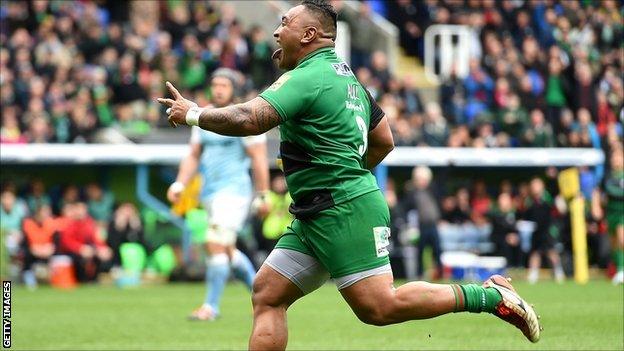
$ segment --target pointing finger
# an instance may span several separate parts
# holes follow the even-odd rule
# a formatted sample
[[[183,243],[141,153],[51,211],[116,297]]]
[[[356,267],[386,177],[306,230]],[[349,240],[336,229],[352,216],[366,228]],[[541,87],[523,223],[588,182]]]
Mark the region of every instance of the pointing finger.
[[[157,101],[161,104],[165,106],[170,107],[173,105],[174,101],[175,100],[164,98],[158,98]]]
[[[181,94],[179,92],[171,83],[167,81],[166,84],[167,87],[169,91],[175,99],[182,98]]]

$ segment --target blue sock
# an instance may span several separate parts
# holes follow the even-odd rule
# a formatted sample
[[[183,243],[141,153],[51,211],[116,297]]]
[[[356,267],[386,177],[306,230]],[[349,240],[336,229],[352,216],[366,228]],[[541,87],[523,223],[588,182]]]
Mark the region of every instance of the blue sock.
[[[215,314],[219,314],[220,299],[222,295],[229,276],[230,269],[227,255],[225,253],[213,255],[208,260],[206,275],[206,289],[205,304],[209,305],[214,310]]]
[[[236,277],[245,283],[249,290],[251,290],[253,285],[253,281],[255,277],[256,272],[254,267],[251,261],[245,254],[238,250],[235,250],[232,257],[232,268]]]

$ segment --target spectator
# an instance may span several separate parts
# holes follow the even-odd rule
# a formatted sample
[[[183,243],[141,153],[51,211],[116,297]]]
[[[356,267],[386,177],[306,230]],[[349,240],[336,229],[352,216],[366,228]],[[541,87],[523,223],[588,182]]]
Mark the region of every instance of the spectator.
[[[259,88],[267,86],[270,84],[275,74],[275,69],[271,57],[272,51],[264,30],[259,26],[255,26],[251,29],[250,40],[250,56],[249,69],[251,78],[254,86]]]
[[[526,111],[521,105],[519,95],[513,94],[509,97],[509,101],[507,107],[501,110],[498,115],[497,125],[501,128],[499,129],[504,132],[512,138],[512,144],[518,145],[517,144],[521,136],[521,132],[525,129],[528,123],[528,117]]]
[[[19,144],[29,142],[25,135],[23,135],[20,129],[18,120],[16,114],[16,107],[11,106],[4,109],[3,108],[2,125],[0,132],[0,143],[5,144],[12,143]]]
[[[72,259],[78,280],[82,282],[95,280],[98,273],[105,271],[110,268],[108,265],[113,255],[111,250],[102,239],[98,237],[97,229],[95,221],[89,216],[86,204],[82,202],[66,203],[65,210],[68,216],[67,223],[60,233],[60,238],[59,251],[63,254],[69,255]]]
[[[31,182],[31,193],[26,197],[26,201],[29,209],[31,213],[35,213],[39,207],[45,205],[49,206],[51,204],[50,197],[46,194],[44,182],[40,179],[36,179]]]
[[[272,249],[283,232],[284,228],[289,225],[293,218],[292,214],[288,210],[292,200],[288,192],[286,182],[284,176],[280,174],[274,177],[271,181],[271,189],[268,195],[268,199],[270,204],[270,211],[265,218],[262,225],[261,249],[265,250],[268,254]]]
[[[544,120],[544,115],[540,110],[536,109],[530,112],[530,125],[523,131],[523,145],[530,147],[553,147],[555,144],[553,131],[551,126],[548,122]]]
[[[150,248],[145,239],[143,225],[142,221],[135,207],[132,203],[126,202],[118,206],[108,224],[107,238],[106,243],[112,252],[112,265],[117,267],[121,265],[120,247],[124,243],[139,243],[149,252]]]
[[[545,98],[547,109],[546,117],[549,124],[558,131],[562,108],[568,103],[566,97],[569,93],[569,87],[567,81],[562,75],[563,65],[558,57],[552,58],[551,56],[548,66],[548,70],[549,74],[547,78],[546,87]],[[557,49],[557,47],[552,47],[553,49]]]
[[[114,201],[114,196],[111,192],[103,190],[99,184],[93,182],[86,185],[86,192],[88,211],[90,216],[103,228],[107,226],[112,216]]]
[[[369,4],[365,2],[361,2],[359,5],[359,9],[357,15],[352,15],[345,11],[340,13],[340,17],[347,22],[351,31],[351,65],[354,70],[366,65],[369,63],[371,52],[371,40],[374,36],[374,26],[372,18],[372,12]]]
[[[607,100],[607,96],[603,91],[599,91],[597,95],[597,120],[596,124],[598,133],[600,137],[605,137],[607,132],[608,128],[616,123],[616,118],[615,114],[612,109],[611,109]]]
[[[426,145],[437,147],[446,145],[448,136],[448,129],[446,121],[438,104],[434,102],[427,104],[423,127],[423,140]]]
[[[424,273],[423,256],[424,249],[429,246],[432,249],[435,268],[434,279],[440,278],[442,268],[440,259],[441,251],[440,240],[437,226],[441,217],[436,198],[431,190],[432,172],[428,167],[422,166],[413,168],[410,188],[406,196],[406,203],[404,207],[408,211],[415,210],[418,216],[418,227],[420,232],[420,236],[417,246],[418,255],[417,270],[418,277],[422,278]]]
[[[551,235],[550,231],[551,227],[551,207],[549,195],[545,192],[543,180],[535,178],[530,181],[530,197],[527,199],[529,203],[523,217],[527,220],[535,223],[535,227],[531,239],[531,246],[529,255],[529,266],[528,279],[529,283],[533,284],[537,282],[539,278],[539,270],[541,266],[541,256],[546,253],[553,267],[555,279],[558,283],[562,283],[565,279],[565,275],[561,263],[559,254],[555,248],[555,240]]]
[[[2,238],[3,245],[2,249],[7,251],[10,256],[17,256],[19,244],[22,239],[21,225],[23,218],[25,218],[27,214],[27,207],[23,200],[18,199],[13,188],[11,187],[5,187],[0,196],[0,234]]]
[[[520,237],[516,228],[517,217],[513,205],[511,193],[501,193],[498,198],[497,202],[498,206],[495,211],[490,212],[490,216],[492,223],[491,240],[495,245],[495,254],[506,258],[508,267],[519,267],[523,266],[522,252],[520,242]]]
[[[25,218],[22,226],[24,235],[23,246],[25,255],[24,256],[23,275],[24,281],[29,288],[35,288],[37,284],[33,270],[33,264],[37,262],[42,262],[47,264],[49,259],[56,252],[55,237],[57,234],[57,223],[52,216],[51,208],[49,204],[40,203],[34,212],[34,216]]]
[[[58,207],[60,213],[65,209],[65,204],[72,204],[76,202],[80,201],[80,190],[77,186],[73,184],[69,184],[63,189],[62,197],[59,202]],[[71,211],[71,208],[66,209]]]

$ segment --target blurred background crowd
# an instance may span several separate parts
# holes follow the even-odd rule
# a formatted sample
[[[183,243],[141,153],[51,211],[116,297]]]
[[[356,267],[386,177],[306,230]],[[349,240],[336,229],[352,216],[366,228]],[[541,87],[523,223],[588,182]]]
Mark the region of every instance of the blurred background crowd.
[[[619,1],[491,0],[372,0],[357,2],[358,13],[345,12],[343,0],[332,0],[341,20],[348,24],[351,34],[351,66],[360,82],[370,91],[389,119],[397,146],[472,147],[582,147],[602,149],[606,156],[605,166],[581,169],[582,189],[586,202],[591,264],[605,268],[609,261],[606,216],[609,194],[605,183],[620,177],[624,112],[624,81],[623,9]],[[0,71],[1,143],[76,143],[99,142],[98,133],[110,127],[133,139],[168,126],[162,110],[154,98],[166,95],[164,81],[171,81],[186,95],[203,106],[210,101],[209,75],[220,66],[241,71],[239,98],[254,96],[280,75],[269,58],[275,45],[271,34],[253,23],[241,24],[233,8],[223,1],[42,1],[3,1],[0,7]],[[570,253],[569,218],[556,181],[559,170],[552,167],[521,179],[477,179],[469,175],[449,183],[450,170],[418,168],[406,176],[391,177],[385,193],[392,210],[396,246],[431,246],[435,262],[442,251],[461,249],[505,256],[510,266],[540,265],[530,254],[537,245],[555,267]],[[116,202],[104,184],[89,184],[80,189],[74,184],[45,184],[41,181],[5,180],[2,190],[2,228],[8,235],[9,254],[22,260],[27,273],[32,262],[58,252],[69,254],[78,262],[86,262],[78,278],[89,279],[95,272],[115,266],[120,241],[140,242],[149,248],[142,231],[142,210],[127,202]],[[386,52],[371,49],[369,41],[372,16],[382,16],[397,26],[402,53],[422,63],[425,31],[434,24],[457,24],[470,26],[471,39],[468,77],[452,76],[440,82],[432,99],[424,97],[414,74],[392,75]],[[260,249],[270,249],[284,220],[288,221],[286,189],[278,174],[274,186],[276,216],[266,225],[256,222],[254,233]],[[538,230],[548,234],[545,242],[532,242],[530,232]],[[519,232],[517,222],[526,219],[539,227]],[[568,274],[572,266],[563,264]]]

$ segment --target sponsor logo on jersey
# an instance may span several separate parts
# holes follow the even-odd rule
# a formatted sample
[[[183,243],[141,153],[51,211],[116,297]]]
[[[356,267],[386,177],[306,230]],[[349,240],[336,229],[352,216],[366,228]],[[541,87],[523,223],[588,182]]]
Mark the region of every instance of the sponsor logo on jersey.
[[[291,77],[290,74],[284,74],[267,89],[271,91],[276,91]]]
[[[347,63],[344,62],[340,63],[332,64],[332,66],[338,75],[345,76],[353,76],[353,73]]]
[[[352,110],[360,112],[364,112],[364,108],[362,104],[357,103],[353,103],[349,101],[346,101],[346,108]]]
[[[376,249],[376,253],[377,257],[384,257],[390,255],[387,248],[389,245],[390,232],[390,228],[386,227],[373,227],[373,234],[375,242]]]

